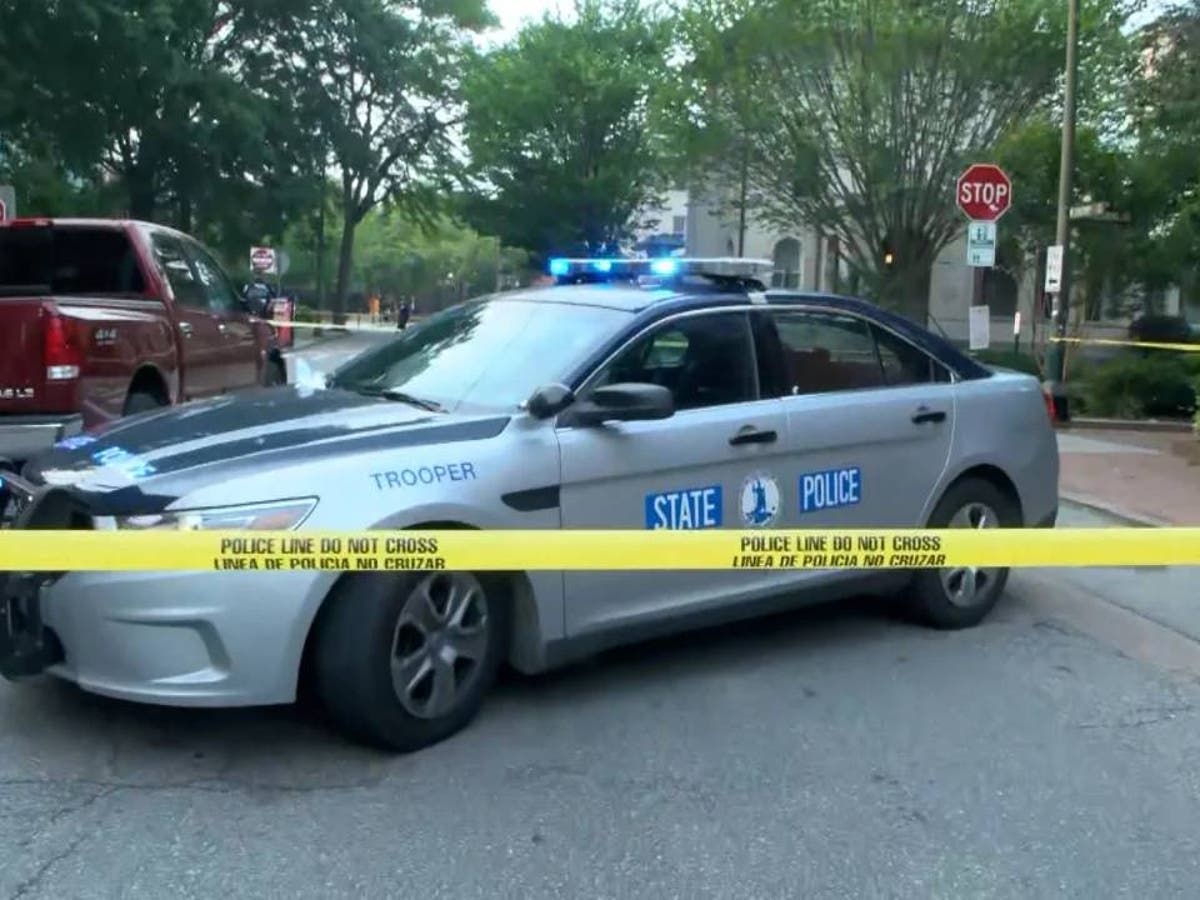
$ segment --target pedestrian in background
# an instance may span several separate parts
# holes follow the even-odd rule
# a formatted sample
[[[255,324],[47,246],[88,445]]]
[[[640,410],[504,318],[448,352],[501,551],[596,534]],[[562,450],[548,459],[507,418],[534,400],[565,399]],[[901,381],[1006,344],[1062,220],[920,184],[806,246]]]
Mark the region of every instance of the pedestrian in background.
[[[402,330],[406,329],[411,313],[410,301],[404,300],[400,307],[397,321],[398,329]]]

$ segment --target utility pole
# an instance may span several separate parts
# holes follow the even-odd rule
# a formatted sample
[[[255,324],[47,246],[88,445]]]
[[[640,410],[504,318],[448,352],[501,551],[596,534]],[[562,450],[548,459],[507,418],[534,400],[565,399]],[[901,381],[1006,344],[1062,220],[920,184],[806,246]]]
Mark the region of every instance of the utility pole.
[[[1056,244],[1062,248],[1062,270],[1058,292],[1053,295],[1052,318],[1052,336],[1059,340],[1051,340],[1047,353],[1048,378],[1058,420],[1066,421],[1069,417],[1066,393],[1063,387],[1065,344],[1062,340],[1066,335],[1071,292],[1070,239],[1070,207],[1073,190],[1073,182],[1076,111],[1078,0],[1067,0],[1068,8],[1065,86],[1056,231]]]

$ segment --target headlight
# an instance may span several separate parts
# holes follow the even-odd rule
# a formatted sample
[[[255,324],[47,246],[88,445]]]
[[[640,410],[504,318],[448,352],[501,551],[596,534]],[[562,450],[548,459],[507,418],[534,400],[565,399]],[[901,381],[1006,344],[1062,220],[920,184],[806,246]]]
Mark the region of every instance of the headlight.
[[[94,520],[96,529],[154,530],[293,530],[304,522],[317,504],[316,497],[230,507],[183,510],[172,510],[157,514],[132,516],[99,517]]]

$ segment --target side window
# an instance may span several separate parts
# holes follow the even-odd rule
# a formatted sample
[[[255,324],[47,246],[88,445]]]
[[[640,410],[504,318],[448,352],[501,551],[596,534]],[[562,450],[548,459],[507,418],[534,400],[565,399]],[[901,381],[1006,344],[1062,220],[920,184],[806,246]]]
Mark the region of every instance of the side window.
[[[876,352],[876,344],[869,325],[865,320],[832,312],[799,311],[776,313],[775,322],[782,347],[785,365],[785,394],[806,394],[883,387],[883,374]]]
[[[672,390],[677,410],[685,410],[750,401],[757,398],[758,390],[752,338],[748,318],[743,313],[719,313],[684,318],[664,326],[631,345],[602,371],[595,382],[597,386],[626,382],[654,383]]]
[[[878,347],[886,384],[893,386],[911,385],[950,381],[949,374],[946,369],[918,348],[889,332],[879,328],[873,327]]]
[[[238,298],[220,267],[207,252],[195,245],[190,245],[189,249],[194,268],[207,298],[209,308],[215,313],[231,313],[239,307]]]
[[[153,234],[152,245],[156,261],[170,285],[176,301],[184,306],[195,309],[207,309],[208,305],[206,293],[188,261],[180,242],[164,234]]]

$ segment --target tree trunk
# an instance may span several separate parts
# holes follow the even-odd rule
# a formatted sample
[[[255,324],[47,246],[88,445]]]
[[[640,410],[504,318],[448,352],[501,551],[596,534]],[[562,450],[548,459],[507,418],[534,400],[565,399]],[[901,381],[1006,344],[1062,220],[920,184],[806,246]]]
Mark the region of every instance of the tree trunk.
[[[340,244],[336,285],[333,301],[334,322],[340,322],[340,317],[345,313],[353,262],[353,257],[356,223],[354,215],[348,212],[344,220]]]
[[[153,182],[153,173],[146,164],[138,163],[126,175],[126,182],[129,204],[129,218],[147,221],[152,221],[156,214],[156,194]]]
[[[883,268],[879,293],[877,301],[883,307],[905,316],[922,327],[927,327],[928,321],[932,265],[929,260],[915,259],[906,265],[898,261],[892,266]]]

